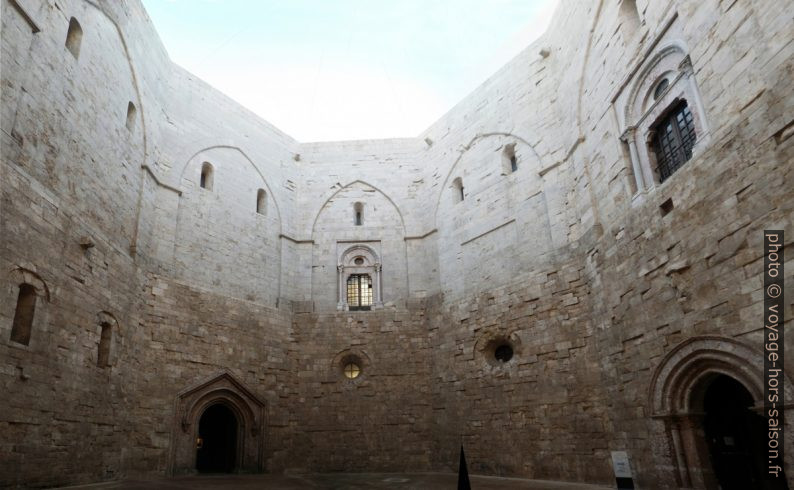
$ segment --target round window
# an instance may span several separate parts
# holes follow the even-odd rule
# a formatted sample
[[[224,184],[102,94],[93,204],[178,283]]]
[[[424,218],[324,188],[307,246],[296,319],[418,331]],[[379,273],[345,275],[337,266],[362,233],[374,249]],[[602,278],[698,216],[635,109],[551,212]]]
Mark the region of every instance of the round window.
[[[361,257],[356,257],[354,261],[355,265],[359,265],[359,266],[364,264],[364,259]]]
[[[669,81],[666,77],[665,79],[661,80],[656,87],[653,94],[653,99],[656,100],[666,91],[669,85]]]
[[[350,379],[354,379],[358,377],[361,373],[361,368],[357,363],[353,362],[349,362],[343,367],[343,372],[346,378]]]
[[[494,356],[496,360],[500,362],[505,363],[511,360],[513,356],[513,350],[511,346],[507,344],[502,344],[497,347],[494,352]]]

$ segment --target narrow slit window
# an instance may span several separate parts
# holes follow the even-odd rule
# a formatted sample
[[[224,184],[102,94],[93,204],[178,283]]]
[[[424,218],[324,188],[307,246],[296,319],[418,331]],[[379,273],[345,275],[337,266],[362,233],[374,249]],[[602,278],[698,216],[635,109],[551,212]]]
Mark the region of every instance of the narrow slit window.
[[[503,166],[503,173],[507,174],[515,172],[518,170],[518,164],[517,157],[515,151],[515,143],[511,143],[513,144],[506,145],[504,149],[502,154]]]
[[[454,193],[455,203],[460,202],[465,199],[464,188],[462,183],[462,179],[459,177],[454,179],[452,185]]]
[[[347,281],[347,301],[349,309],[353,311],[358,310],[370,310],[373,302],[373,296],[372,281],[370,275],[366,274],[354,274],[349,277]]]
[[[129,131],[133,131],[135,126],[136,112],[136,107],[131,100],[128,104],[127,110],[126,123],[126,127]]]
[[[363,226],[363,204],[360,202],[356,202],[354,205],[354,222],[355,226]]]
[[[256,212],[261,215],[266,215],[266,200],[267,196],[264,189],[258,189],[257,195]]]
[[[208,190],[212,190],[213,186],[213,166],[208,162],[203,162],[200,178],[200,187]]]
[[[19,292],[12,327],[10,340],[24,345],[29,345],[35,311],[36,301],[37,297],[35,287],[29,284],[24,283],[19,286]]]
[[[83,32],[79,23],[73,16],[70,20],[65,45],[66,47],[76,60],[79,58]]]
[[[113,333],[111,324],[106,322],[105,322],[100,325],[101,330],[100,333],[100,339],[98,348],[97,365],[98,367],[103,368],[110,365],[110,353]]]
[[[636,4],[636,0],[622,0],[620,4],[619,13],[622,26],[626,29],[626,33],[629,35],[633,34],[640,26],[640,15]]]

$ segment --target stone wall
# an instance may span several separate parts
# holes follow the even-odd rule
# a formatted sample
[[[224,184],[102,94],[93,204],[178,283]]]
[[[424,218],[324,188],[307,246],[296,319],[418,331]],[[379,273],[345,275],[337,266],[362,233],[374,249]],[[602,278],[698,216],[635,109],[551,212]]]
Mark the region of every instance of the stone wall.
[[[170,62],[140,2],[2,0],[2,64],[0,248],[0,384],[7,395],[0,400],[0,486],[45,486],[189,471],[194,420],[186,419],[182,399],[213,383],[264,405],[264,415],[250,435],[261,442],[261,468],[266,471],[403,471],[454,470],[459,445],[464,442],[473,473],[611,483],[610,451],[626,450],[642,488],[704,487],[697,464],[689,477],[678,463],[670,427],[677,423],[651,405],[652,391],[660,366],[686,342],[706,342],[714,352],[755,352],[760,358],[727,368],[741,371],[760,366],[762,281],[761,230],[780,228],[792,230],[792,56],[794,49],[785,2],[648,2],[563,0],[548,32],[416,138],[301,144]],[[696,116],[698,137],[691,160],[663,183],[648,167],[647,131],[672,102],[684,98]],[[337,311],[339,253],[353,244],[369,244],[382,262],[384,309],[364,312]],[[9,340],[21,283],[35,288],[36,305],[29,345]],[[110,366],[97,366],[102,323],[111,324]],[[79,21],[83,36],[77,57],[64,45],[72,16]],[[350,358],[359,362],[364,374],[352,381],[340,372]],[[203,162],[213,164],[213,189],[198,186]],[[509,363],[495,362],[494,349],[506,343],[514,350]],[[657,101],[649,95],[665,75],[672,85]],[[354,224],[354,203],[363,204],[363,225]],[[789,257],[785,287],[794,286],[794,264]],[[257,190],[266,191],[263,213],[256,213]]]
[[[432,413],[430,404],[432,348],[426,332],[427,311],[424,302],[414,301],[407,308],[354,313],[298,314],[294,316],[294,348],[298,393],[291,408],[299,423],[300,435],[296,437],[290,463],[294,470],[329,472],[396,471],[425,471],[431,468],[433,445],[429,436]],[[348,359],[354,360],[362,369],[361,375],[354,379],[345,378],[342,371]]]
[[[290,312],[248,301],[215,294],[160,276],[150,275],[143,290],[144,309],[133,349],[131,372],[127,382],[131,400],[137,400],[127,410],[128,424],[126,436],[133,442],[125,445],[126,470],[128,475],[173,472],[181,472],[181,468],[173,468],[172,444],[182,429],[174,410],[179,393],[226,371],[254,392],[266,405],[264,460],[266,470],[278,470],[288,466],[297,422],[292,408],[296,391],[294,371],[297,367],[291,347],[294,341]]]

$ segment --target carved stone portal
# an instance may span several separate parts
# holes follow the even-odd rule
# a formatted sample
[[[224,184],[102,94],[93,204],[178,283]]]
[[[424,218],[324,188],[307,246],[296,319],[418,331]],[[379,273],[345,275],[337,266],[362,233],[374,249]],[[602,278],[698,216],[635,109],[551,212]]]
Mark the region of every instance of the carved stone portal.
[[[217,404],[222,404],[232,412],[237,420],[236,449],[234,472],[243,473],[264,472],[265,403],[228,372],[223,372],[179,393],[175,402],[175,416],[172,433],[172,445],[168,471],[170,475],[191,474],[196,473],[196,462],[199,422],[206,409]]]

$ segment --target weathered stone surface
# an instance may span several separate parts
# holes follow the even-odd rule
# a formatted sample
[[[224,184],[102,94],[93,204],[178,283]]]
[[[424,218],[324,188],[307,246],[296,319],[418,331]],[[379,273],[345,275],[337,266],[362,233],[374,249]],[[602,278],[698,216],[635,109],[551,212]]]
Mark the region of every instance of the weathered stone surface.
[[[763,281],[762,229],[787,230],[786,290],[794,285],[791,238],[794,234],[793,41],[787,2],[637,1],[636,17],[620,2],[563,0],[548,32],[416,138],[318,143],[296,141],[170,62],[139,1],[2,0],[0,150],[0,486],[37,487],[188,472],[198,409],[217,399],[237,408],[246,443],[238,468],[248,471],[376,472],[452,471],[462,441],[473,473],[612,484],[611,451],[626,450],[640,488],[709,488],[713,483],[695,402],[683,406],[659,385],[714,371],[735,376],[760,403]],[[692,110],[697,139],[691,160],[661,183],[646,140],[655,120],[682,98]],[[382,308],[352,313],[339,302],[340,253],[359,244],[375,253],[382,282]],[[33,286],[35,305],[29,345],[10,340],[21,283]],[[64,45],[73,16],[83,29],[78,56]],[[104,323],[112,332],[107,367],[97,366]],[[794,404],[794,361],[786,367],[786,404]],[[199,186],[203,162],[214,166],[212,190]],[[347,380],[341,370],[351,358],[360,364],[362,376]],[[504,342],[513,346],[509,363],[495,361],[495,349]],[[787,447],[794,447],[794,416],[788,408]],[[790,329],[794,294],[788,293],[786,329]],[[355,203],[363,203],[362,225],[354,224]],[[666,76],[671,84],[654,99],[654,88]],[[784,462],[792,486],[794,452]],[[256,210],[258,189],[266,193],[262,213]]]

